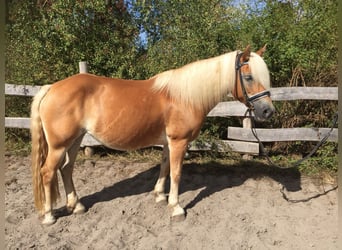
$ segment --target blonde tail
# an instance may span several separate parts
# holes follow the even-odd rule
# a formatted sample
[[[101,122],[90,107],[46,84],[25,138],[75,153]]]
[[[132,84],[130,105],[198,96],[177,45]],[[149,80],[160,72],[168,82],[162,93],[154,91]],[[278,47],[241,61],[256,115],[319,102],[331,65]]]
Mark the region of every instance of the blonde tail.
[[[31,153],[32,161],[32,173],[33,189],[35,205],[40,212],[44,212],[45,196],[43,182],[40,170],[45,162],[47,156],[48,150],[48,146],[44,132],[40,115],[39,110],[41,101],[49,90],[52,85],[44,85],[36,95],[33,100],[31,107],[31,125],[30,127],[31,131],[32,149]],[[51,185],[51,191],[52,201],[55,201],[59,194],[57,176],[56,174]]]

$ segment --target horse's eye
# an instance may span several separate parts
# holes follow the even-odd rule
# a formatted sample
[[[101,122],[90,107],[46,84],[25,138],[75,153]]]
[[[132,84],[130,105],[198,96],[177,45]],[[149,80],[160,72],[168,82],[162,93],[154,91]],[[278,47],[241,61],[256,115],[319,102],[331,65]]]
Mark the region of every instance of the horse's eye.
[[[252,75],[248,74],[249,75],[244,75],[244,79],[249,82],[252,81],[253,81],[253,79]]]

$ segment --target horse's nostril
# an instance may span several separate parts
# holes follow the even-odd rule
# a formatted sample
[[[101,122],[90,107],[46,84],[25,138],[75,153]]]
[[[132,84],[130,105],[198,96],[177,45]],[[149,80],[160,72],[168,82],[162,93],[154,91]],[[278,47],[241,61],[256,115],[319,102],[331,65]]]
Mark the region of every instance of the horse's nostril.
[[[270,108],[266,108],[265,110],[264,108],[263,114],[266,119],[270,118],[273,114],[274,112],[274,110]]]

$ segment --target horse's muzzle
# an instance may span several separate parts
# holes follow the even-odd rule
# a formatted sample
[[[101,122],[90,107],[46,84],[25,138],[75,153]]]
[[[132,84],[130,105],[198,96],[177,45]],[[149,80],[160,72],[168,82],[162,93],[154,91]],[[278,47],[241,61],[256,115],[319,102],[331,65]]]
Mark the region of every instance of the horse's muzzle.
[[[253,103],[255,118],[258,121],[263,121],[267,120],[271,118],[275,111],[275,109],[270,99],[263,98],[258,100],[257,100],[254,102]]]

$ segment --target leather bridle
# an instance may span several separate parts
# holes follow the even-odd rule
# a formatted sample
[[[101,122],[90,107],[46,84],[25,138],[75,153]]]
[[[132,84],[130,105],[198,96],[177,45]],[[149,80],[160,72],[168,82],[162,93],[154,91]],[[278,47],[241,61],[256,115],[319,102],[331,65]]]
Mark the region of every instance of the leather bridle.
[[[244,54],[242,53],[238,53],[236,57],[236,61],[235,66],[236,73],[235,92],[235,97],[241,101],[242,101],[238,96],[238,81],[237,77],[239,77],[240,81],[240,83],[243,95],[245,99],[245,104],[248,108],[253,109],[254,107],[253,102],[257,101],[258,100],[267,96],[270,97],[270,91],[266,90],[260,92],[251,96],[249,96],[246,90],[244,83],[242,74],[241,69],[244,65],[248,65],[248,61],[246,62],[241,63],[241,56]]]

